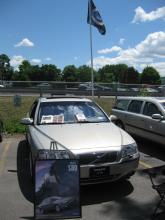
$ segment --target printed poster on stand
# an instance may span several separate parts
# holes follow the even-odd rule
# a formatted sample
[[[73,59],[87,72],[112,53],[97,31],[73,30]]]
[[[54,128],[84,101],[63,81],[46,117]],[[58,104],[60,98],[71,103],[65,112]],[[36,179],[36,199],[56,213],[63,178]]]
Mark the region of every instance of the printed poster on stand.
[[[80,175],[79,164],[78,160],[72,159],[55,159],[49,160],[36,160],[35,167],[35,196],[34,213],[35,219],[56,219],[77,218],[81,218],[80,192]]]

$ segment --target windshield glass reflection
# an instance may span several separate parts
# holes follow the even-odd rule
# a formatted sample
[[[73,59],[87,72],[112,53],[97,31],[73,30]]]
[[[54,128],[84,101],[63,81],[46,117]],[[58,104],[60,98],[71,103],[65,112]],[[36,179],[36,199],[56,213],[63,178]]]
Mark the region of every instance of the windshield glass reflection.
[[[40,104],[40,106],[38,116],[38,124],[56,124],[77,123],[92,123],[105,122],[109,122],[108,118],[104,113],[95,103],[91,102],[75,102],[68,101],[70,102],[65,101],[67,102],[44,102]]]

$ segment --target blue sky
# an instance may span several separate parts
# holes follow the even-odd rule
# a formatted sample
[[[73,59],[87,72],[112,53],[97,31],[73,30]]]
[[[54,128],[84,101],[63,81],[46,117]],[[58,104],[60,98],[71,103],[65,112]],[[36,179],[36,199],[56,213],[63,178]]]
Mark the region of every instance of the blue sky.
[[[87,23],[87,8],[88,0],[0,0],[0,54],[5,53],[10,57],[12,66],[16,68],[25,59],[29,60],[32,64],[53,64],[62,69],[67,65],[73,65],[78,66],[86,64],[90,66],[90,55],[89,26]],[[106,35],[101,35],[95,27],[92,27],[94,67],[99,68],[107,64],[125,63],[130,66],[133,66],[140,71],[148,65],[155,67],[163,77],[165,74],[165,4],[164,0],[93,0],[103,19],[106,29]]]

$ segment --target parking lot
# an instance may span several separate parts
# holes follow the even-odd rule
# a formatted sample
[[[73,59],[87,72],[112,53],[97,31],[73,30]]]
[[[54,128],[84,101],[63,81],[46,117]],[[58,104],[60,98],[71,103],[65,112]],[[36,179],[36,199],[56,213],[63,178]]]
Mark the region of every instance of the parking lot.
[[[161,146],[152,142],[136,139],[138,143],[141,157],[139,167],[135,175],[128,181],[122,181],[117,183],[113,183],[85,186],[81,187],[82,215],[82,220],[101,220],[99,219],[108,220],[149,220],[156,204],[159,198],[156,193],[151,187],[150,181],[147,175],[143,173],[143,169],[156,166],[163,165],[165,160],[165,156],[164,151]],[[4,142],[0,144],[0,156],[1,154],[0,163],[0,219],[10,220],[27,219],[32,220],[34,215],[33,206],[34,197],[33,196],[33,187],[29,177],[27,153],[24,136],[18,136],[11,136],[13,137],[4,138]],[[161,215],[156,219],[164,219],[165,216]]]

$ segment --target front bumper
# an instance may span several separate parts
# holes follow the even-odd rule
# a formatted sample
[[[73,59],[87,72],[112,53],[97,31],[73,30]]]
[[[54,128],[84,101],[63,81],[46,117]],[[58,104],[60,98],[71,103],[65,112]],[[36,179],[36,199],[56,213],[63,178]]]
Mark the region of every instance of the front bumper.
[[[134,173],[138,167],[139,161],[139,157],[135,158],[137,159],[134,159],[127,161],[116,163],[111,164],[105,163],[107,164],[88,165],[80,165],[80,184],[83,185],[93,184],[109,182],[115,181],[120,179],[125,176],[128,176]],[[94,168],[100,168],[103,167],[108,167],[109,172],[108,175],[94,178],[90,176],[90,170]]]

